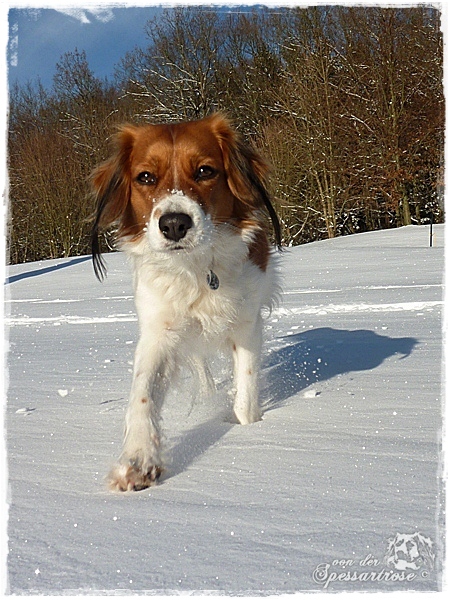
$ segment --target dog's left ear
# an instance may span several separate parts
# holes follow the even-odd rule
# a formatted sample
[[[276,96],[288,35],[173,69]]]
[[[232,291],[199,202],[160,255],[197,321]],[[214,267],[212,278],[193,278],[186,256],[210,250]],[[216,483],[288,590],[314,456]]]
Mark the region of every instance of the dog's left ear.
[[[244,143],[243,139],[232,127],[229,120],[220,113],[216,113],[209,118],[211,128],[221,148],[226,172],[228,185],[233,196],[246,205],[255,208],[261,208],[265,207],[270,217],[273,227],[277,246],[281,248],[281,226],[275,210],[270,200],[267,188],[267,177],[269,170],[268,165],[257,152]]]

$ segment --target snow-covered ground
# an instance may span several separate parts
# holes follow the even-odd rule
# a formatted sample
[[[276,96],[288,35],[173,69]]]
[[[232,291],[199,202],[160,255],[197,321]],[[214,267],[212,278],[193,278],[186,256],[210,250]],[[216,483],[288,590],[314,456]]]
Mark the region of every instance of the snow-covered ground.
[[[434,247],[428,247],[428,227],[411,227],[313,243],[283,252],[280,259],[284,292],[282,304],[267,318],[263,394],[266,410],[263,421],[249,426],[232,425],[225,417],[229,402],[228,360],[220,357],[212,363],[218,387],[214,398],[199,398],[194,381],[185,375],[165,406],[164,423],[170,455],[170,468],[158,487],[136,493],[109,493],[103,479],[119,451],[137,330],[128,265],[123,254],[108,255],[109,276],[103,285],[96,281],[88,256],[9,267],[6,287],[6,319],[9,326],[9,386],[6,413],[10,497],[8,577],[10,594],[169,593],[188,591],[256,595],[306,591],[387,591],[440,589],[442,572],[441,457],[442,388],[443,226],[435,227]],[[409,564],[404,553],[387,561],[389,542],[398,534],[405,536],[401,550],[411,549]],[[431,542],[435,561],[426,558]]]

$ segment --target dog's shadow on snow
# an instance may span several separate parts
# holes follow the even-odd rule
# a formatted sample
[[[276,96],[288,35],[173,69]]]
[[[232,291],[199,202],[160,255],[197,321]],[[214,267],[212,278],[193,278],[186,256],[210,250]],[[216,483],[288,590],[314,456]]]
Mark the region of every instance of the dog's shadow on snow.
[[[170,451],[170,455],[167,478],[171,478],[185,471],[192,463],[220,440],[234,425],[232,422],[225,422],[216,417],[199,424],[192,429],[181,434],[176,440]]]
[[[271,411],[282,405],[284,401],[315,383],[329,379],[340,374],[374,369],[389,357],[399,354],[401,360],[410,355],[419,341],[413,338],[393,338],[377,334],[369,330],[339,330],[331,328],[319,328],[292,335],[286,336],[277,340],[285,344],[269,353],[263,363],[263,372],[267,383],[262,395],[267,399],[264,403],[264,411]],[[169,479],[183,472],[218,441],[235,425],[216,416],[196,425],[193,429],[183,432],[172,444],[170,465],[165,479]]]
[[[265,410],[274,409],[290,397],[298,393],[312,384],[329,379],[340,374],[374,369],[391,356],[399,355],[402,360],[410,355],[418,343],[416,339],[408,337],[396,338],[380,335],[369,330],[341,330],[330,328],[319,328],[280,338],[287,344],[269,353],[265,360],[264,367],[267,383],[264,395],[266,399]]]

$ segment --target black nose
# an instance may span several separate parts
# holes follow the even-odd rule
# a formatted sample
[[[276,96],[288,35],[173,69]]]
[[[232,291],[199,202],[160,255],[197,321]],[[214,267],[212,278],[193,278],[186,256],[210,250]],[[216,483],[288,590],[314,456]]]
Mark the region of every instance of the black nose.
[[[191,217],[189,215],[182,213],[166,213],[159,220],[159,229],[167,239],[177,242],[178,241],[186,236],[187,232],[193,225]]]

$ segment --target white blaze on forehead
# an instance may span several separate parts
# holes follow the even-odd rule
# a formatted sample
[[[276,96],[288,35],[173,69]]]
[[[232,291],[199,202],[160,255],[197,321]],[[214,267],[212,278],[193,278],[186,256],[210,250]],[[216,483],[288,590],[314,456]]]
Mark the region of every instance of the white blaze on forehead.
[[[172,193],[177,192],[175,191],[179,190],[180,184],[179,171],[178,162],[179,161],[175,160],[175,156],[173,156],[172,159],[171,165],[173,178],[172,182],[173,188]],[[175,155],[175,148],[173,151]]]

